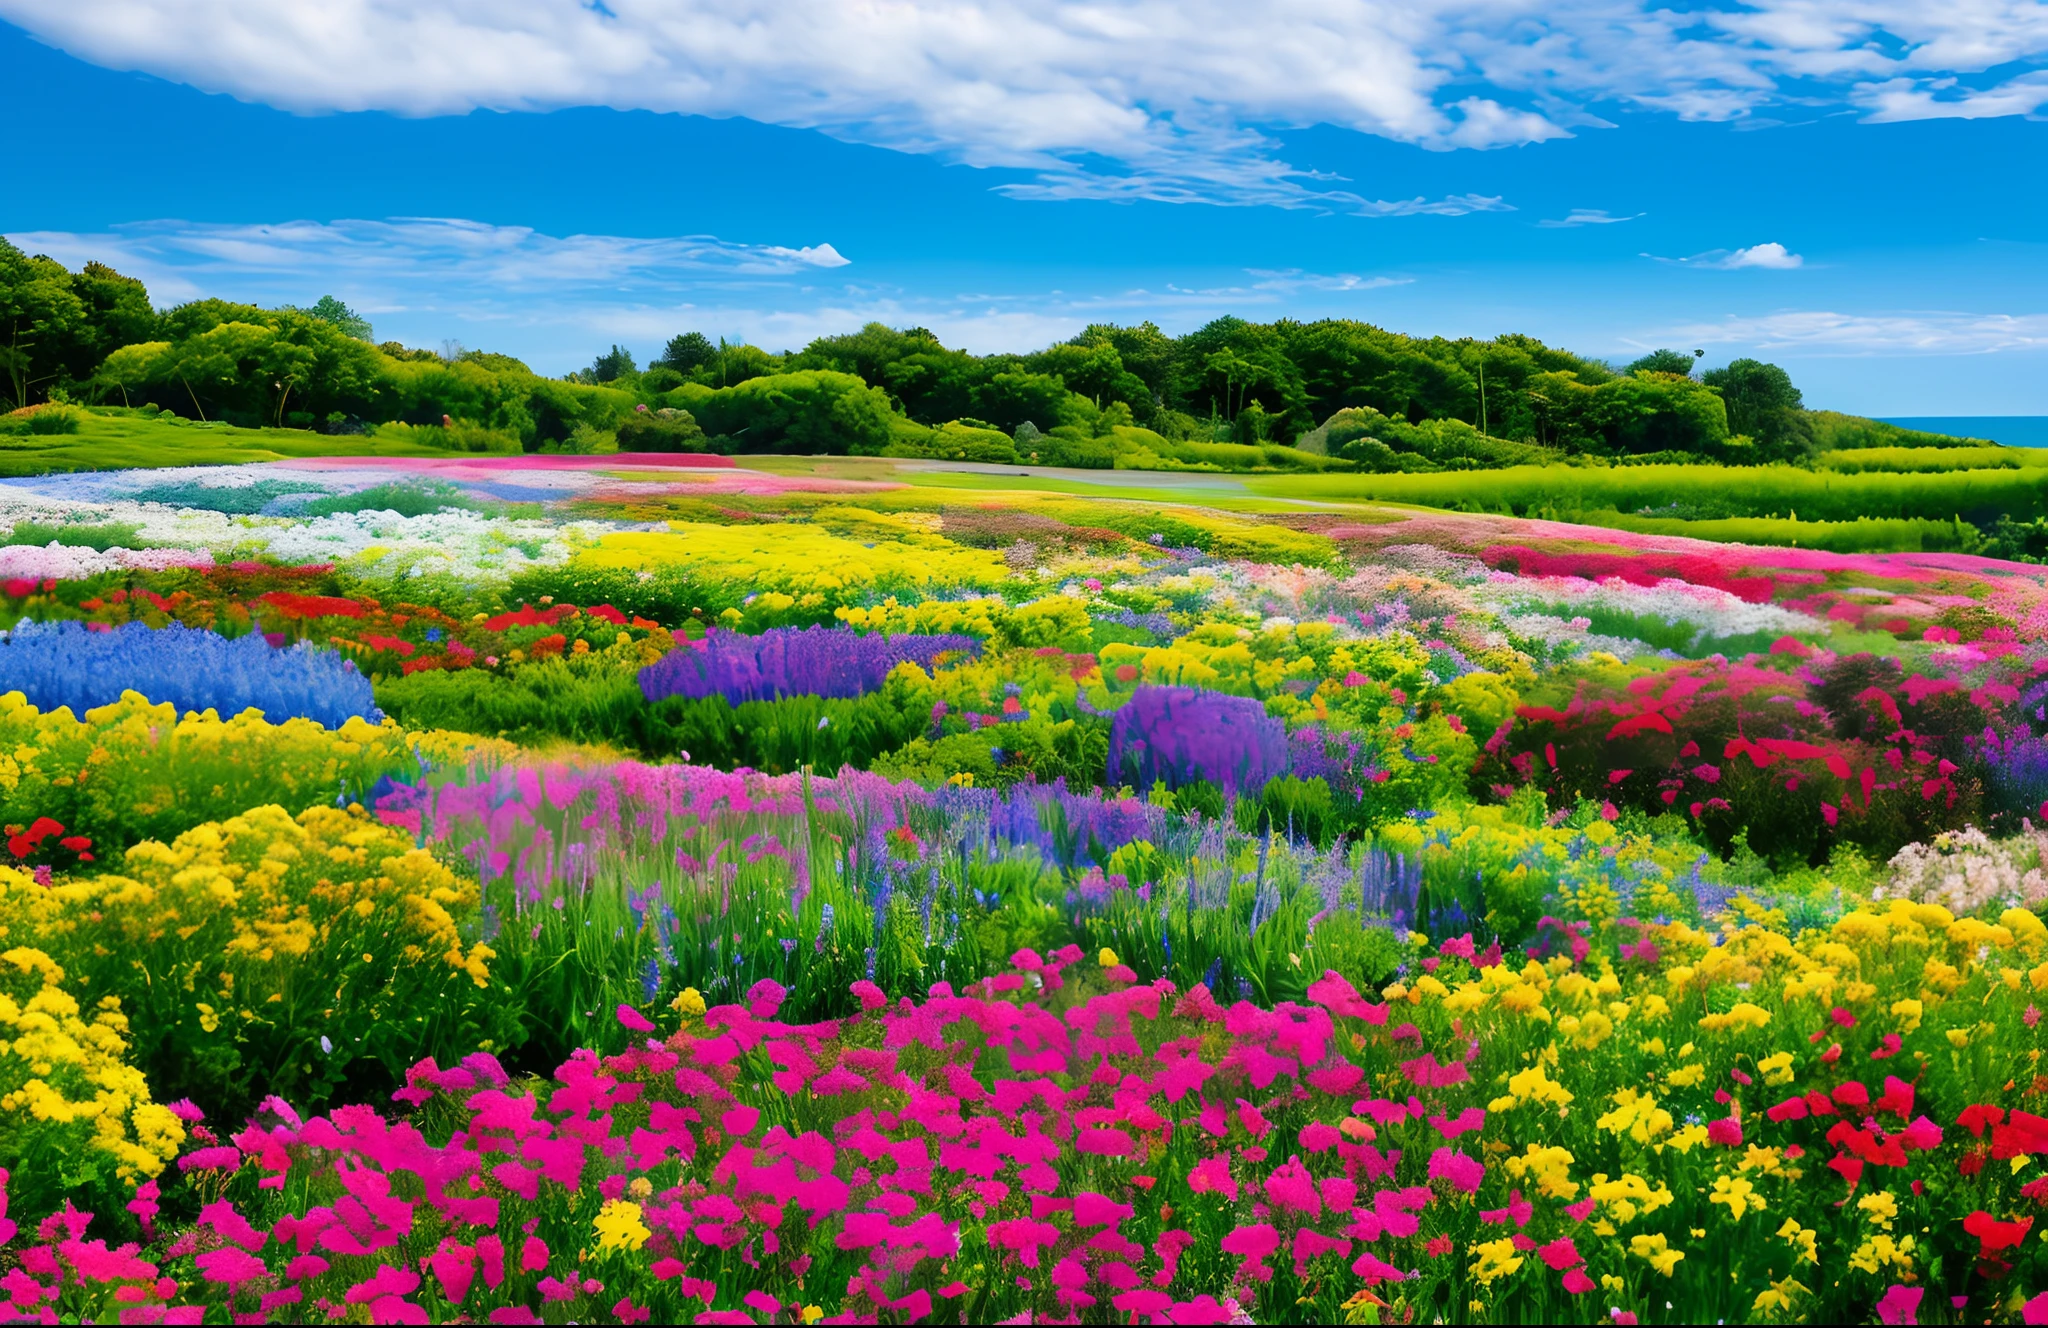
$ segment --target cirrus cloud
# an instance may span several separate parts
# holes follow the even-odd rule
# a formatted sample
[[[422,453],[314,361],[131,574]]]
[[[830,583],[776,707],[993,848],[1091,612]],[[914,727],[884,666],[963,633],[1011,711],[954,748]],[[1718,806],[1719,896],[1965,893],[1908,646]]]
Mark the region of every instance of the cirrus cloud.
[[[1820,355],[1956,355],[2048,349],[2048,314],[1987,314],[1952,311],[1904,311],[1868,314],[1787,310],[1759,316],[1741,317],[1669,328],[1657,336],[1706,344],[1739,345],[1768,350],[1792,349]]]

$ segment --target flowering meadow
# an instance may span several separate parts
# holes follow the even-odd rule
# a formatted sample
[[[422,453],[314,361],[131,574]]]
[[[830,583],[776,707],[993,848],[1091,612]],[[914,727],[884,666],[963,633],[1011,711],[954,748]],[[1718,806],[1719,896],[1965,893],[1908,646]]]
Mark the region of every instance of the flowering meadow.
[[[2048,1322],[2048,925],[2048,573],[1960,553],[1857,554],[1678,540],[1522,518],[1275,499],[1234,483],[1146,489],[787,459],[771,471],[673,454],[343,460],[26,478],[0,492],[0,1094],[0,1311],[33,1322]]]

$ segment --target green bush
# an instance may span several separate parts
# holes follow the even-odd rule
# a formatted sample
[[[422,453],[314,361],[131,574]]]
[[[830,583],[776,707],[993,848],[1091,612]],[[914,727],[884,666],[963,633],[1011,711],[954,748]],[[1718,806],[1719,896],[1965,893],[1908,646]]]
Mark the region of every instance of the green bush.
[[[668,406],[655,411],[635,413],[622,420],[616,432],[618,450],[626,452],[654,452],[677,453],[702,451],[705,446],[706,434],[690,412]]]
[[[739,453],[770,453],[878,455],[890,444],[893,412],[886,393],[849,374],[819,370],[767,375],[721,389],[691,382],[667,394],[668,405],[690,413],[711,438],[714,450]]]
[[[368,511],[391,511],[403,516],[426,515],[446,509],[481,510],[482,505],[454,485],[443,482],[398,482],[379,485],[351,494],[322,498],[306,505],[303,514],[309,517]]]
[[[140,549],[150,547],[149,542],[140,538],[138,526],[131,523],[117,523],[51,525],[30,521],[16,523],[0,545],[45,547],[53,543],[64,546],[88,548],[102,552],[112,548]]]

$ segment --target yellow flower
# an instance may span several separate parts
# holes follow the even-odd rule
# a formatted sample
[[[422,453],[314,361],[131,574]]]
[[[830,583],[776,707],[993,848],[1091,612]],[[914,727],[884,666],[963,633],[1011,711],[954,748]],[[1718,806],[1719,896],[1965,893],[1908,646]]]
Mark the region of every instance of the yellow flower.
[[[1818,1260],[1816,1245],[1817,1230],[1804,1228],[1794,1219],[1787,1218],[1776,1233],[1779,1237],[1792,1243],[1798,1252],[1798,1257],[1804,1258],[1807,1262],[1817,1264]]]
[[[1773,1175],[1781,1170],[1782,1156],[1776,1148],[1759,1146],[1751,1144],[1746,1146],[1746,1154],[1738,1168],[1743,1171],[1759,1170]]]
[[[1105,969],[1116,967],[1120,962],[1118,957],[1112,949],[1105,947],[1100,950],[1098,957],[1099,966]]]
[[[633,1251],[639,1250],[652,1234],[642,1220],[642,1210],[638,1204],[623,1200],[613,1199],[606,1202],[593,1222],[602,1250],[623,1249]]]
[[[1888,1191],[1868,1194],[1858,1201],[1857,1208],[1868,1214],[1871,1221],[1882,1230],[1890,1231],[1899,1211],[1895,1197]]]
[[[1747,1179],[1716,1176],[1709,1204],[1725,1204],[1730,1210],[1732,1220],[1739,1220],[1748,1211],[1762,1211],[1766,1205],[1762,1197],[1754,1193],[1754,1186]]]
[[[1866,1239],[1851,1255],[1849,1261],[1851,1267],[1872,1274],[1882,1273],[1888,1263],[1901,1272],[1911,1271],[1913,1267],[1912,1251],[1915,1243],[1911,1235],[1897,1242],[1888,1234],[1880,1233]]]
[[[682,992],[673,1004],[673,1008],[681,1012],[686,1019],[703,1015],[707,1007],[701,994],[692,986]]]
[[[1666,1077],[1666,1082],[1673,1087],[1691,1087],[1700,1083],[1705,1073],[1705,1065],[1696,1063],[1673,1072]]]
[[[204,1002],[199,1002],[194,1005],[200,1016],[202,1030],[209,1033],[217,1031],[219,1025],[219,1016],[212,1006]]]
[[[1645,1143],[1670,1130],[1673,1123],[1670,1113],[1659,1107],[1652,1095],[1642,1094],[1631,1088],[1623,1088],[1614,1093],[1612,1100],[1618,1105],[1596,1121],[1598,1128],[1617,1134],[1626,1134],[1639,1143]]]
[[[824,1312],[820,1306],[814,1305],[804,1307],[801,1313],[801,1322],[807,1325],[816,1323],[823,1318]]]
[[[1710,1014],[1702,1018],[1699,1026],[1713,1032],[1747,1027],[1760,1029],[1769,1023],[1772,1017],[1770,1012],[1750,1002],[1745,1001],[1735,1004],[1726,1014]]]
[[[1672,1276],[1677,1263],[1685,1257],[1684,1252],[1669,1249],[1666,1237],[1662,1234],[1639,1234],[1631,1238],[1631,1252],[1646,1261],[1657,1271],[1667,1277]]]
[[[1753,1312],[1764,1312],[1769,1311],[1790,1312],[1794,1296],[1807,1295],[1810,1290],[1789,1276],[1772,1284],[1769,1290],[1759,1294],[1753,1305]]]
[[[1766,1084],[1780,1085],[1792,1082],[1794,1075],[1792,1068],[1793,1057],[1790,1052],[1782,1051],[1773,1055],[1760,1059],[1757,1063],[1757,1068],[1764,1076]]]
[[[1970,1041],[1969,1030],[1958,1028],[1947,1030],[1945,1035],[1949,1043],[1954,1047],[1960,1049],[1966,1048]]]
[[[1510,1175],[1517,1180],[1530,1177],[1544,1197],[1560,1198],[1568,1202],[1576,1199],[1580,1186],[1569,1179],[1568,1169],[1574,1160],[1573,1154],[1561,1147],[1546,1147],[1529,1142],[1524,1155],[1506,1158],[1506,1166]]]
[[[1478,1256],[1471,1268],[1472,1275],[1483,1285],[1489,1284],[1500,1277],[1514,1273],[1525,1262],[1509,1237],[1474,1246]]]

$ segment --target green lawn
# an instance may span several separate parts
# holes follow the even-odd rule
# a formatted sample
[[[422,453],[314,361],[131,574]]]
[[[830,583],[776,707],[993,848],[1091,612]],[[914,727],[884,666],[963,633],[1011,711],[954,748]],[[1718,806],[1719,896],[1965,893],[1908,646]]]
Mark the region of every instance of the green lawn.
[[[353,456],[448,456],[454,454],[409,443],[360,435],[327,435],[301,430],[265,428],[249,429],[220,424],[200,424],[169,417],[108,416],[87,412],[77,434],[0,436],[0,476],[20,476],[69,471],[235,464],[312,457]]]

